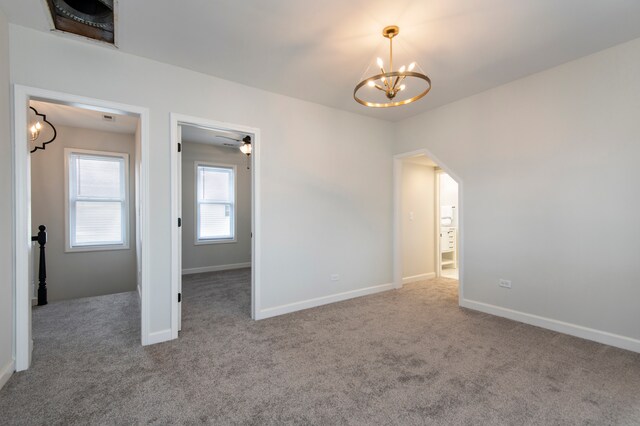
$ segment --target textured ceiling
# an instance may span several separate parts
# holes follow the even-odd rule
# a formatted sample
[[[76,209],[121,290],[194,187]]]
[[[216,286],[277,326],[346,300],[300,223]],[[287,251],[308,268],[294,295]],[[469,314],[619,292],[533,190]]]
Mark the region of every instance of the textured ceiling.
[[[586,55],[640,36],[640,1],[636,0],[445,0],[397,0],[393,2],[374,0],[326,0],[319,2],[284,0],[205,1],[199,0],[119,0],[117,42],[121,50],[274,92],[388,120],[398,120]],[[361,106],[351,99],[353,88],[372,59],[384,53],[387,46],[380,34],[382,27],[390,24],[400,25],[401,31],[394,44],[398,63],[416,60],[433,80],[433,89],[423,100],[411,105],[389,109],[375,110]],[[50,31],[42,0],[0,0],[0,5],[11,22],[43,31]]]

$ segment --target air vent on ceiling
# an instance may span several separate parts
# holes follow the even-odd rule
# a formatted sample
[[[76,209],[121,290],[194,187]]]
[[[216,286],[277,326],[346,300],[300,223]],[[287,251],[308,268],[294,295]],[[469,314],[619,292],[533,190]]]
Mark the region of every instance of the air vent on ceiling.
[[[109,43],[114,45],[114,0],[46,0],[54,23],[55,29],[66,32]]]

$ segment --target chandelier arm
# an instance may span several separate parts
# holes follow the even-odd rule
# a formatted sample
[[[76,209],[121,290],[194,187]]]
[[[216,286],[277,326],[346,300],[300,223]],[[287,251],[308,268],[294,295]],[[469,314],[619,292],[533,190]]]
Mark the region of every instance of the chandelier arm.
[[[407,77],[403,75],[404,76],[397,76],[394,84],[392,90],[395,90],[398,84],[402,82]]]
[[[402,101],[388,102],[384,103],[368,102],[358,97],[357,92],[370,81],[374,81],[383,77],[387,78],[402,75],[398,72],[388,72],[390,73],[376,75],[362,81],[354,88],[353,96],[355,101],[365,106],[377,108],[383,108],[399,106],[408,104],[418,100],[428,94],[432,87],[430,78],[424,74],[413,72],[406,72],[402,74],[406,77],[414,77],[425,81],[429,85],[424,91],[413,97]]]
[[[389,89],[389,85],[386,79],[384,79],[382,80],[386,88]],[[384,75],[387,73],[383,70],[385,69],[381,67],[380,70],[382,75]]]

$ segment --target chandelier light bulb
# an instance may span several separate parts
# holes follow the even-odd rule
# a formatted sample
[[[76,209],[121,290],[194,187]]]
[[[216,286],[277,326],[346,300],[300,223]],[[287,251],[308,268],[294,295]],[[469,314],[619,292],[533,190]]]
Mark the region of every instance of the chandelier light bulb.
[[[41,130],[42,127],[40,122],[38,122],[40,121],[36,122],[35,127],[36,130]]]
[[[369,87],[373,87],[375,86],[375,82],[372,80],[367,83],[367,84]]]
[[[404,73],[406,69],[406,68],[403,64],[399,70],[400,73]]]
[[[405,90],[406,86],[407,85],[403,84],[401,86],[400,84],[399,90],[401,91]]]
[[[417,63],[413,62],[409,65],[408,70],[409,71],[411,71],[409,72],[413,71],[414,67],[415,69],[416,64]]]
[[[382,59],[379,56],[377,59],[377,64],[379,68],[383,68],[384,64]]]

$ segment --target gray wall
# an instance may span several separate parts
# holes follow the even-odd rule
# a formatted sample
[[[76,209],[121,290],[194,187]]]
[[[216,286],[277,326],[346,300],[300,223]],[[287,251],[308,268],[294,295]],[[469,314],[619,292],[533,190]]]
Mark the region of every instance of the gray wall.
[[[223,122],[260,128],[261,165],[256,177],[260,181],[261,243],[261,268],[256,277],[261,287],[258,303],[258,316],[271,315],[278,310],[305,306],[306,301],[324,302],[336,295],[376,291],[392,281],[392,152],[393,124],[283,96],[110,49],[101,49],[92,44],[11,25],[11,82],[149,108],[150,137],[149,184],[150,233],[146,240],[153,265],[149,275],[149,333],[157,333],[155,339],[170,337],[171,308],[176,296],[171,290],[171,213],[170,132],[169,117],[172,112]],[[330,275],[340,273],[340,281],[331,281]]]
[[[640,157],[640,38],[436,109],[399,123],[397,153],[426,148],[461,179],[461,211],[463,222],[464,304],[510,316],[515,311],[549,319],[544,325],[552,326],[559,321],[625,337],[612,340],[610,334],[598,333],[601,339],[640,348],[640,284],[640,227],[637,222],[640,211],[640,169],[637,164]],[[512,279],[512,288],[507,290],[498,286],[499,278]]]
[[[182,213],[183,223],[182,246],[182,268],[186,273],[190,269],[197,268],[216,267],[251,262],[251,171],[247,169],[247,157],[237,149],[227,148],[184,141],[182,156]],[[236,235],[236,243],[195,245],[195,161],[203,161],[224,164],[236,165],[237,183],[236,208],[237,212]]]
[[[11,223],[13,202],[10,201],[12,197],[12,161],[10,113],[9,56],[9,37],[8,26],[5,15],[0,9],[0,191],[3,201],[0,205],[0,264],[0,387],[13,371],[13,353],[12,348],[14,315],[13,314],[12,245],[13,239]]]
[[[38,151],[31,156],[32,176],[32,226],[34,234],[40,224],[46,225],[48,230],[47,259],[47,274],[48,296],[51,301],[131,291],[136,290],[136,245],[134,195],[135,138],[132,134],[112,133],[71,127],[57,126],[58,136],[54,142],[48,145],[44,151]],[[129,153],[129,206],[130,210],[129,249],[88,252],[75,252],[65,253],[64,147]]]
[[[428,274],[436,274],[436,248],[435,193],[435,171],[434,167],[404,161],[402,167],[401,213],[402,251],[402,276],[405,281],[423,278]]]

